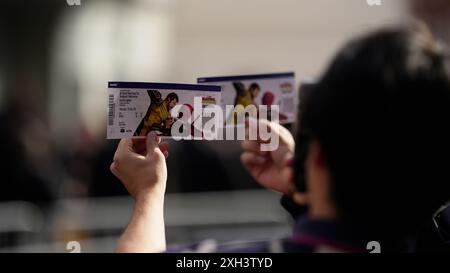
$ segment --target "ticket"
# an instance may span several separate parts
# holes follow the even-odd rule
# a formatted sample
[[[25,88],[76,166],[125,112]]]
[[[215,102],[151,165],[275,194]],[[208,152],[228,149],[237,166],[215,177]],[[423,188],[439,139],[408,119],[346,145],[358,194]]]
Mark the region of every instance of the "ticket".
[[[270,107],[276,105],[279,107],[279,123],[286,124],[294,123],[297,117],[297,110],[299,102],[297,90],[295,88],[295,73],[290,72],[288,73],[279,73],[269,74],[249,75],[200,78],[196,81],[200,84],[208,84],[221,86],[222,90],[222,99],[220,103],[225,113],[228,113],[227,120],[227,124],[231,124],[230,119],[233,119],[232,114],[236,114],[236,111],[230,113],[225,110],[226,105],[231,105],[235,106],[239,105],[246,107],[250,105],[258,106],[265,106]]]
[[[221,100],[221,87],[212,85],[202,85],[157,83],[127,82],[108,82],[108,89],[107,128],[107,139],[138,138],[144,137],[151,132],[155,132],[163,138],[169,138],[173,137],[174,126],[177,126],[178,130],[187,129],[191,129],[190,125],[195,123],[194,116],[187,118],[187,116],[194,113],[195,107],[202,108],[211,105],[219,105]],[[184,132],[177,131],[177,135]],[[188,134],[194,134],[192,131]]]

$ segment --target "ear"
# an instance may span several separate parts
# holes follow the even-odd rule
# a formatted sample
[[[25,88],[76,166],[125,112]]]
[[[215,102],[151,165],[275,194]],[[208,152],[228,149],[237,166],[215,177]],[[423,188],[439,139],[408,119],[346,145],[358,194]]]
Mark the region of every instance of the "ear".
[[[310,216],[318,218],[333,218],[337,217],[336,207],[331,196],[331,178],[329,170],[324,157],[320,143],[317,141],[312,141],[310,144],[306,164],[308,194],[308,203],[310,208],[309,213]]]
[[[321,151],[320,144],[316,141],[311,141],[308,148],[308,154],[305,163],[306,172],[313,173],[321,172],[321,171],[325,166],[323,158]],[[305,206],[309,205],[310,201],[310,196],[309,192],[301,193],[295,192],[292,197],[297,204]],[[306,179],[309,180],[311,179]]]

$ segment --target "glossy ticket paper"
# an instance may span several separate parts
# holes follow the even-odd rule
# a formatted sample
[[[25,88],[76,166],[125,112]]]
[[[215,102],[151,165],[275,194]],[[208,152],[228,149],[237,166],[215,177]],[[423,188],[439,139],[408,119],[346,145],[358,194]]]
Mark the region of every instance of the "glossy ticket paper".
[[[279,122],[282,124],[289,124],[294,123],[297,117],[297,108],[299,102],[297,90],[295,88],[295,73],[289,72],[287,73],[264,74],[254,75],[228,76],[220,77],[210,77],[200,78],[196,81],[200,84],[215,85],[221,86],[222,90],[222,99],[220,103],[226,114],[225,108],[228,104],[235,106],[240,105],[244,107],[251,105],[258,106],[266,106],[269,108],[274,105],[279,105]],[[233,116],[229,114],[226,118],[228,124],[232,123]]]
[[[108,83],[107,134],[107,139],[138,138],[145,137],[149,132],[154,132],[163,137],[172,137],[172,127],[181,121],[194,124],[193,118],[185,119],[182,115],[188,111],[193,114],[195,98],[200,102],[200,108],[210,105],[218,105],[221,100],[221,89],[219,86],[205,85],[173,84],[161,83],[110,82]]]

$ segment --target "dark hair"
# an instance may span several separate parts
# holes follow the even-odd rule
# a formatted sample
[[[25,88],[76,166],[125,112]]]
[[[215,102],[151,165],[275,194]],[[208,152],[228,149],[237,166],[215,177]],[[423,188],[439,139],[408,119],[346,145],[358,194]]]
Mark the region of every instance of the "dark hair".
[[[257,83],[252,83],[249,88],[249,90],[258,89],[260,90],[261,89],[259,84]]]
[[[179,102],[179,98],[177,94],[173,92],[171,93],[169,93],[166,98],[166,100],[170,102],[170,101],[177,100],[175,101]]]
[[[152,103],[158,103],[162,102],[162,96],[160,92],[156,90],[147,90],[147,92],[150,98]]]
[[[421,26],[399,27],[379,31],[355,40],[347,44],[336,57],[320,81],[314,88],[303,106],[300,124],[303,132],[319,142],[327,165],[332,177],[332,197],[337,206],[340,218],[357,224],[381,241],[391,236],[397,238],[416,230],[420,223],[431,217],[434,212],[450,198],[450,132],[450,86],[443,53],[430,34]]]

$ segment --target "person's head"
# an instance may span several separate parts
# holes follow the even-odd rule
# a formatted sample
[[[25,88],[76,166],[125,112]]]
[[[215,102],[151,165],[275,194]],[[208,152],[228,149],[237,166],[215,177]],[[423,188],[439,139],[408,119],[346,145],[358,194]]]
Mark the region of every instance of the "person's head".
[[[355,224],[368,233],[383,239],[395,234],[402,235],[412,232],[450,197],[450,133],[448,127],[450,123],[450,87],[443,54],[429,33],[421,26],[392,28],[376,32],[352,41],[341,50],[319,82],[311,91],[302,111],[300,123],[302,134],[307,134],[310,140],[305,166],[310,217],[335,217]]]
[[[168,107],[168,109],[169,111],[175,107],[179,101],[179,98],[177,94],[175,93],[172,93],[168,94],[165,100],[166,100]]]
[[[249,88],[249,92],[252,98],[255,99],[258,95],[261,90],[259,85],[256,83],[252,83]]]

